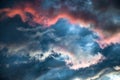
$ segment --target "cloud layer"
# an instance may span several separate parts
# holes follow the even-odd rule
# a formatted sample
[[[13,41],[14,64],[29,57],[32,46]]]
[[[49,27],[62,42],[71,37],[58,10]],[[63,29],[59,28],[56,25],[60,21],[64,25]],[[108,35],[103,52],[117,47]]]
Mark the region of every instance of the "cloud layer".
[[[118,4],[120,2],[117,0],[70,0],[51,0],[53,1],[47,0],[20,0],[16,1],[12,0],[11,1],[5,0],[0,2],[0,16],[1,14],[0,21],[0,61],[0,79],[3,80],[61,80],[91,80],[89,79],[98,80],[104,79],[107,80],[114,80],[113,76],[119,79],[120,53],[119,54],[120,48],[119,40],[120,34],[120,30],[119,26],[120,26],[119,10],[120,8]]]

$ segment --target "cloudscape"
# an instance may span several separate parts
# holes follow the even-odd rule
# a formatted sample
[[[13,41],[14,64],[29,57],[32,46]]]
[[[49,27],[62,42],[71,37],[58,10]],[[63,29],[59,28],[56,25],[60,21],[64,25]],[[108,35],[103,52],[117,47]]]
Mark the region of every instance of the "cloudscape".
[[[0,0],[0,80],[120,80],[120,4],[120,0]]]

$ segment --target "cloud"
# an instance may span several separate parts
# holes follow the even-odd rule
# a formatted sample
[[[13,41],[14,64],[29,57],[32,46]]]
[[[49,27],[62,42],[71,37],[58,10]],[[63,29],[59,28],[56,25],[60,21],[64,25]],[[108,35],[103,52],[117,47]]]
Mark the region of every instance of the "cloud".
[[[11,1],[15,4],[11,5],[5,5],[6,7],[0,8],[0,15],[3,15],[0,18],[0,46],[0,68],[3,70],[0,74],[2,79],[6,79],[11,80],[15,79],[22,80],[35,80],[35,79],[39,80],[49,79],[53,80],[60,79],[65,80],[78,79],[89,80],[89,78],[94,79],[100,79],[110,72],[114,72],[119,70],[119,67],[115,67],[120,65],[120,60],[119,56],[120,44],[115,44],[119,42],[119,21],[119,7],[113,4],[117,4],[115,1],[101,0],[102,1],[94,0],[83,0],[85,1],[79,0],[70,0],[72,1],[66,0],[51,0],[53,1],[45,0],[40,0],[30,1],[26,0],[24,4],[23,1],[17,2]],[[55,75],[52,78],[51,75]]]
[[[46,76],[50,73],[58,68],[60,68],[60,72],[59,75],[61,75],[61,70],[67,69],[68,72],[74,73],[74,69],[78,69],[85,68],[98,63],[102,60],[103,56],[102,55],[97,53],[101,50],[99,46],[94,40],[95,39],[97,39],[97,35],[93,32],[87,29],[88,28],[77,27],[80,25],[75,25],[70,23],[69,21],[65,19],[61,19],[54,25],[49,28],[44,28],[46,29],[41,28],[41,26],[34,28],[23,28],[19,27],[15,29],[15,30],[25,34],[28,39],[28,40],[23,42],[25,43],[23,44],[12,43],[8,45],[8,43],[2,43],[1,46],[1,55],[2,63],[1,67],[4,69],[2,73],[0,74],[2,75],[6,74],[7,75],[2,77],[5,78],[9,78],[9,76],[20,75],[18,77],[14,77],[12,78],[17,78],[22,77],[19,79],[28,79],[28,75],[33,75],[31,79],[36,78],[36,75],[41,76],[39,77],[42,78],[42,76]],[[16,72],[14,72],[10,75],[8,73],[4,73],[7,71],[6,70],[11,70],[14,68],[11,66],[15,66],[16,70],[19,69],[21,70],[20,73],[16,74]],[[36,72],[36,70],[43,70],[45,69],[47,73],[45,74],[41,72],[40,75]],[[24,75],[21,73],[27,73],[27,70],[31,69],[32,67],[32,71],[27,75],[28,74],[24,74]],[[66,73],[67,74],[60,78],[68,78],[65,76],[70,76],[70,75]],[[38,69],[37,65],[42,67],[44,66],[44,68]],[[59,78],[58,75],[57,75],[52,78]],[[26,69],[28,65],[30,68]],[[23,67],[26,70],[24,71],[23,72]],[[93,47],[91,49],[91,46],[95,46]],[[6,69],[7,67],[11,67],[7,69]],[[49,70],[50,68],[50,72],[48,72]],[[34,76],[33,74],[34,72],[35,74]],[[71,26],[73,27],[68,27]],[[77,36],[72,36],[75,35]],[[41,65],[42,64],[43,64],[45,65]],[[61,25],[61,29],[60,27]]]
[[[120,79],[119,75],[120,75],[119,71],[117,72],[115,72],[109,73],[105,75],[98,79],[99,80],[103,79],[110,80],[114,80],[118,79],[119,80]]]
[[[104,52],[99,53],[101,50],[99,46],[94,40],[95,39],[97,39],[97,34],[85,28],[78,27],[78,25],[70,24],[68,20],[61,19],[60,21],[51,27],[47,29],[43,29],[37,27],[32,29],[25,28],[19,29],[21,28],[16,29],[19,30],[22,32],[29,32],[30,34],[25,36],[32,38],[23,45],[22,43],[20,46],[11,44],[10,46],[5,45],[4,47],[5,51],[6,52],[2,51],[2,54],[6,53],[6,57],[7,55],[9,58],[10,59],[6,59],[5,55],[4,58],[7,61],[9,61],[13,59],[14,58],[13,63],[4,62],[4,60],[1,62],[5,64],[1,66],[4,67],[4,65],[8,66],[16,65],[14,66],[21,65],[26,65],[26,66],[34,63],[37,65],[31,66],[32,70],[28,75],[25,75],[24,73],[24,77],[21,73],[15,74],[17,73],[13,72],[13,75],[21,75],[21,78],[24,79],[29,79],[29,76],[32,75],[31,78],[32,79],[44,79],[49,78],[50,75],[54,74],[54,71],[59,73],[54,76],[55,77],[51,77],[51,79],[71,79],[77,77],[79,76],[77,75],[81,75],[80,79],[87,79],[87,78],[95,76],[98,73],[105,68],[110,66],[112,64],[115,66],[114,64],[118,64],[120,63],[110,63],[111,59],[108,58],[110,57],[105,55],[105,54],[110,52],[105,52],[104,48],[103,51]],[[35,70],[40,70],[43,69],[44,70],[46,70],[46,73],[40,73]],[[15,69],[19,69],[24,72],[21,66],[20,67]],[[26,62],[26,58],[24,62],[23,56],[27,57],[27,61]],[[115,57],[112,59],[116,62],[116,57]],[[109,64],[106,66],[101,66],[104,64]],[[7,73],[5,77],[7,77],[10,75],[8,74]],[[41,69],[39,69],[38,67],[35,66],[40,66]],[[80,73],[82,72],[85,71],[85,73],[84,74]],[[36,77],[37,74],[40,77]],[[63,27],[59,28],[61,27],[59,26],[65,26]],[[22,67],[25,69],[26,69],[26,67]],[[66,72],[61,72],[61,71],[65,71]],[[9,57],[11,56],[15,56],[13,57]],[[20,60],[16,60],[20,58]],[[62,32],[63,30],[64,32],[64,33]],[[44,66],[44,69],[42,67]],[[6,68],[7,67],[3,68],[6,69]],[[26,71],[25,71],[26,73],[28,72]],[[16,77],[19,78],[19,77],[20,76]],[[71,26],[73,27],[68,27]],[[75,35],[77,36],[72,36]],[[41,65],[42,64],[43,64],[45,65]],[[4,74],[3,72],[2,75]],[[65,75],[62,74],[64,73]],[[72,74],[67,74],[70,73]],[[87,75],[90,74],[92,75]],[[33,74],[34,72],[34,76]]]
[[[75,6],[75,10],[71,10],[70,7],[72,2],[75,2],[73,1],[71,2],[67,1],[63,1],[63,3],[61,0],[57,1],[49,1],[45,0],[41,1],[36,0],[36,2],[33,2],[33,4],[30,2],[29,2],[25,4],[20,4],[19,2],[17,6],[13,6],[12,8],[5,8],[4,10],[4,8],[0,10],[0,13],[5,13],[5,15],[3,14],[3,16],[13,17],[17,15],[19,15],[21,18],[23,22],[24,22],[28,21],[27,22],[40,24],[47,25],[49,26],[54,24],[61,18],[66,18],[70,19],[71,23],[72,22],[78,21],[82,23],[80,24],[85,24],[90,22],[94,22],[93,18],[95,18],[95,16],[89,11],[87,11],[83,9],[83,10],[79,8],[78,12],[77,9],[77,6],[74,5],[78,5],[77,2],[81,4],[82,5],[78,6],[79,7],[83,7],[88,3],[85,1],[79,1],[79,0],[74,3],[73,6],[74,8]],[[35,5],[37,6],[34,6],[34,3],[40,3]],[[30,14],[32,16],[30,16],[26,14]],[[19,5],[23,5],[22,7]],[[75,16],[77,15],[79,14],[79,16]],[[56,3],[59,5],[54,4]],[[48,13],[53,13],[51,14]]]
[[[0,9],[0,13],[2,16],[0,19],[1,21],[8,17],[12,18],[18,15],[21,17],[22,21],[31,25],[32,26],[40,25],[44,25],[44,27],[50,27],[50,26],[55,24],[59,19],[64,18],[69,19],[70,22],[73,23],[82,25],[87,27],[90,28],[92,27],[93,31],[99,31],[98,34],[100,34],[101,38],[100,41],[104,42],[104,44],[108,45],[112,43],[118,43],[120,42],[118,39],[116,42],[117,37],[115,37],[119,32],[119,25],[120,27],[119,21],[120,23],[119,16],[119,7],[117,4],[118,0],[113,1],[111,0],[100,0],[102,1],[96,0],[87,0],[81,1],[83,0],[70,1],[66,0],[64,1],[60,0],[56,1],[41,0],[31,1],[26,0],[25,2],[21,1],[18,3],[15,1],[12,2],[16,4],[13,4],[12,7],[8,7],[2,8]],[[108,38],[112,38],[110,42],[108,43],[104,41],[110,39]],[[113,38],[116,38],[114,41]],[[104,36],[104,40],[103,38]],[[100,45],[102,45],[101,43]],[[22,5],[24,6],[21,6]],[[113,37],[110,37],[111,36]]]

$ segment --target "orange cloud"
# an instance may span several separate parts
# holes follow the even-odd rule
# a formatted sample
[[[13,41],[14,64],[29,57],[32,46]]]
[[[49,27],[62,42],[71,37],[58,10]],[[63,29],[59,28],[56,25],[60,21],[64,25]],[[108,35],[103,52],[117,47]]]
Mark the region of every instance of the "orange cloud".
[[[21,7],[22,6],[17,6],[13,8],[8,8],[2,9],[1,8],[0,13],[5,13],[4,16],[11,17],[11,18],[17,15],[19,15],[24,23],[25,22],[27,21],[33,23],[41,24],[47,26],[53,25],[54,24],[61,18],[65,18],[69,19],[71,23],[77,23],[75,22],[82,24],[82,25],[86,25],[90,23],[92,23],[95,21],[91,19],[89,21],[89,17],[88,19],[85,18],[84,20],[84,14],[83,16],[81,15],[77,17],[78,16],[74,14],[76,13],[69,12],[68,10],[64,10],[62,7],[59,11],[60,12],[57,12],[53,10],[54,11],[48,10],[43,10],[42,8],[34,6],[31,4],[25,4],[25,5]],[[26,14],[29,13],[32,17],[32,19],[30,18],[31,17]],[[82,14],[82,12],[78,13],[75,14]]]
[[[64,9],[63,7],[57,12],[53,10],[53,12],[50,10],[44,10],[40,7],[37,7],[37,5],[33,6],[32,4],[26,4],[22,6],[18,6],[11,8],[5,8],[0,10],[0,14],[3,13],[3,16],[12,18],[16,16],[17,15],[19,15],[21,18],[23,22],[27,22],[31,24],[33,23],[37,24],[41,24],[48,27],[51,25],[55,24],[60,18],[65,18],[70,19],[68,20],[72,23],[79,23],[81,25],[86,26],[90,24],[90,23],[94,24],[98,23],[97,22],[94,15],[89,15],[88,13],[82,12],[84,13],[80,12],[71,12],[66,9],[66,8]],[[112,43],[116,43],[120,42],[119,37],[120,37],[120,33],[115,34],[111,36],[107,36],[106,38],[106,33],[103,33],[102,28],[100,32],[100,29],[96,30],[97,29],[92,29],[96,32],[98,32],[101,38],[98,42],[99,43],[101,47],[105,47],[105,46],[110,44]],[[30,17],[28,14],[28,13],[31,15]]]
[[[98,29],[94,29],[95,32],[97,32],[100,38],[100,39],[96,41],[96,43],[97,41],[101,48],[104,48],[111,44],[113,44],[120,43],[120,33],[119,32],[115,34],[111,34],[107,32],[105,32],[102,30]]]
[[[109,37],[104,38],[97,42],[101,45],[102,49],[103,48],[111,44],[111,43],[116,44],[116,43],[120,43],[120,33],[116,33],[118,34],[112,35]]]

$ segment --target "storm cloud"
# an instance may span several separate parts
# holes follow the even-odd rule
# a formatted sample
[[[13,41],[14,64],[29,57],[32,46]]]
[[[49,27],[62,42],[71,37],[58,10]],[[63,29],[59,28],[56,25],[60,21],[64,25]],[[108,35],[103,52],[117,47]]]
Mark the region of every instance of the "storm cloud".
[[[119,53],[120,49],[119,39],[120,35],[120,19],[119,15],[120,11],[119,10],[120,8],[118,4],[120,2],[117,0],[60,0],[51,0],[53,1],[47,0],[17,0],[19,1],[11,0],[12,1],[5,0],[1,0],[0,3],[0,79],[3,80],[77,80],[75,79],[82,80],[99,80],[103,79],[108,80],[112,80],[114,76],[119,79],[120,55]]]

